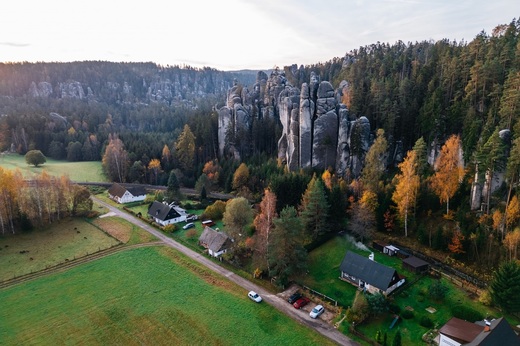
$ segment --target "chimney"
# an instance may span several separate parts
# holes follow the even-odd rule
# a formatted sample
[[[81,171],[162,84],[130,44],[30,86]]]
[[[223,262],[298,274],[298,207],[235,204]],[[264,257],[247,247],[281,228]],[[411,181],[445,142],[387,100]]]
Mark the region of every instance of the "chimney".
[[[486,324],[486,326],[484,328],[484,332],[489,332],[490,330],[490,326]]]

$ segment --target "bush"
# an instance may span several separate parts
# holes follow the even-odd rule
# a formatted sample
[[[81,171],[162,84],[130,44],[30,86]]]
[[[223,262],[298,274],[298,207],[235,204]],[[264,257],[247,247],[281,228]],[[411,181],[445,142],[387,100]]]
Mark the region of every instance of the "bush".
[[[413,311],[408,310],[404,310],[401,315],[402,318],[407,319],[411,319],[415,316],[414,315]]]
[[[432,328],[434,325],[433,321],[427,316],[422,316],[419,323],[422,326],[426,328]]]
[[[401,309],[398,305],[394,303],[390,303],[389,306],[389,311],[393,313],[394,314],[399,314],[401,310]]]
[[[458,318],[461,319],[471,322],[479,321],[484,319],[484,316],[478,311],[469,307],[460,305],[462,306],[457,306],[453,308],[452,309],[451,311],[453,316]]]
[[[177,230],[177,226],[174,224],[167,224],[169,225],[164,226],[163,230],[165,231],[163,232],[171,233]]]
[[[440,280],[435,280],[432,285],[429,286],[428,292],[431,297],[436,300],[440,300],[444,299],[448,291],[448,287],[443,284]]]
[[[186,232],[186,238],[192,240],[190,239],[195,239],[197,237],[197,233],[196,229],[192,229],[194,228],[191,229]]]

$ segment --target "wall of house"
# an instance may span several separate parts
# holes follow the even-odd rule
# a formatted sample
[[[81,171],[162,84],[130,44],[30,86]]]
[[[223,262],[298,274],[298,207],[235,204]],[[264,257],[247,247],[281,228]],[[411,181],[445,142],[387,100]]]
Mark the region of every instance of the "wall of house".
[[[459,346],[462,344],[458,342],[446,336],[447,335],[440,334],[439,346]]]

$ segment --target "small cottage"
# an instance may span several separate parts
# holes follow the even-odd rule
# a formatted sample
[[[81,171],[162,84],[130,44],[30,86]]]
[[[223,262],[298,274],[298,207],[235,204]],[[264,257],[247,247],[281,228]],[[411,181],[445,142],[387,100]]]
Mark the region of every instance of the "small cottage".
[[[348,250],[340,266],[340,279],[348,282],[370,293],[380,293],[387,295],[405,283],[405,278],[399,276],[395,269],[385,266],[370,259],[352,252]]]
[[[146,191],[143,187],[137,186],[128,186],[126,187],[117,183],[115,183],[109,188],[108,193],[110,198],[118,203],[123,204],[133,202],[137,202],[144,201],[146,197]]]
[[[188,215],[185,210],[173,204],[168,204],[155,201],[150,205],[148,210],[148,214],[154,221],[162,226],[165,226],[169,224],[173,224],[186,221]]]
[[[208,250],[209,254],[214,257],[218,257],[227,252],[227,250],[232,246],[232,241],[230,237],[222,232],[217,231],[209,227],[205,227],[199,239],[199,244]]]

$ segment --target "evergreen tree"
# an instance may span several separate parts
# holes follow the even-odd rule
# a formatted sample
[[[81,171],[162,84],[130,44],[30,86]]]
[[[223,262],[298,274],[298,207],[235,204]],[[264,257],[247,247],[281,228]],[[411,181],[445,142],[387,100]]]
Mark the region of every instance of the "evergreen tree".
[[[314,175],[307,187],[307,189],[304,193],[300,207],[300,214],[309,242],[316,240],[318,236],[325,234],[327,230],[327,225],[329,205],[327,201],[323,183]]]
[[[517,293],[520,292],[520,264],[516,261],[511,261],[502,264],[499,269],[495,272],[490,285],[490,291],[493,302],[504,311],[508,313],[516,313],[520,312],[520,295]]]
[[[401,346],[402,344],[402,338],[400,330],[397,330],[397,331],[392,342],[392,346]]]
[[[292,278],[304,272],[307,267],[307,253],[304,247],[303,241],[304,237],[303,226],[295,208],[293,207],[286,207],[281,212],[279,218],[273,219],[274,227],[271,233],[269,245],[268,256],[269,266],[271,269],[270,273],[272,277],[276,277],[276,282],[283,287]]]

